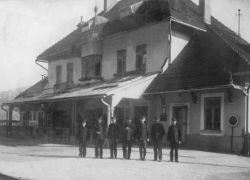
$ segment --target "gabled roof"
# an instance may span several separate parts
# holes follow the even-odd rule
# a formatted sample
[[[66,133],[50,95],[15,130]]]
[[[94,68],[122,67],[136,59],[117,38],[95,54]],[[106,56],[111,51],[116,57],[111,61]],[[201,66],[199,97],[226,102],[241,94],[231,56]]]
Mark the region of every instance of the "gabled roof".
[[[213,31],[223,40],[237,53],[247,62],[250,63],[250,45],[247,41],[240,37],[233,31],[229,28],[224,25],[215,18],[213,16],[211,19],[211,25],[206,25]]]
[[[46,50],[37,57],[38,60],[43,60],[48,61],[64,57],[76,56],[80,57],[80,48],[82,43],[92,40],[102,39],[100,38],[107,36],[120,32],[131,30],[138,28],[148,23],[152,23],[158,20],[146,20],[141,17],[140,13],[144,13],[145,9],[159,7],[159,9],[165,13],[163,18],[170,16],[178,21],[186,23],[198,28],[203,29],[209,29],[213,31],[222,39],[236,52],[246,61],[250,61],[250,45],[243,38],[238,38],[237,34],[221,23],[212,16],[211,25],[205,25],[199,11],[199,7],[190,0],[124,0],[120,0],[116,5],[107,12],[102,12],[96,17],[103,20],[105,16],[108,20],[102,24],[98,25],[93,28],[88,32],[82,32],[81,28],[77,29],[51,47]],[[120,10],[127,7],[140,2],[144,2],[137,9],[137,15],[133,14],[122,19],[118,18]],[[91,32],[95,32],[94,33],[96,37],[92,38]],[[160,6],[156,4],[155,2],[160,2]]]
[[[205,27],[203,22],[199,15],[198,10],[196,5],[189,0],[179,0],[171,1],[171,5],[169,0],[120,0],[116,5],[107,12],[101,12],[98,17],[105,17],[109,19],[109,22],[102,24],[102,27],[97,33],[99,37],[107,36],[116,33],[134,29],[145,25],[145,24],[163,20],[165,18],[171,16],[180,21],[191,24],[200,28],[204,29]],[[51,60],[59,58],[62,56],[64,57],[73,56],[80,56],[80,44],[88,40],[88,34],[82,32],[80,27],[64,38],[51,47],[46,50],[37,57],[38,60]],[[159,10],[162,13],[160,19],[145,19],[142,14],[148,9],[156,10],[159,13]],[[129,7],[139,3],[140,3],[137,7],[136,5],[136,12],[124,18],[119,18],[119,14],[122,9]],[[156,16],[160,14],[152,13]],[[154,9],[158,7],[159,9]],[[145,2],[141,3],[140,2]]]
[[[240,86],[245,86],[245,80],[240,77],[236,77],[232,74],[239,72],[244,72],[250,70],[250,65],[236,52],[220,37],[212,30],[208,29],[207,32],[200,32],[193,36],[189,42],[182,51],[164,73],[158,75],[146,91],[145,95],[146,94],[154,94],[166,92],[186,91],[190,90],[219,87],[230,87],[235,85]]]

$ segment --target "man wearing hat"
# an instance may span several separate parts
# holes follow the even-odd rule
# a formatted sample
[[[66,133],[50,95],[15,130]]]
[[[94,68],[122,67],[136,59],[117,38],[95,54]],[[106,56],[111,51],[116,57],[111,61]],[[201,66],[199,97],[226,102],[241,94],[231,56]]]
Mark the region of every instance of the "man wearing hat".
[[[139,144],[139,148],[140,158],[142,161],[145,160],[146,154],[146,147],[148,139],[148,132],[146,122],[146,118],[144,115],[141,119],[137,129],[137,134],[138,132],[137,136]]]
[[[154,158],[154,162],[155,160],[156,162],[159,155],[159,161],[163,160],[162,159],[162,140],[165,133],[164,127],[163,126],[160,122],[160,121],[159,117],[155,117],[155,121],[151,128],[151,135],[153,143]]]
[[[79,155],[80,157],[84,157],[85,159],[87,151],[86,150],[87,142],[87,138],[88,130],[86,126],[86,120],[84,119],[80,125],[78,132],[79,149]]]
[[[123,141],[122,145],[123,153],[123,158],[130,159],[132,146],[134,139],[134,129],[135,131],[134,125],[131,119],[129,119],[125,125],[125,126],[123,130]]]
[[[112,117],[111,122],[111,123],[108,128],[108,137],[109,141],[110,153],[110,157],[111,159],[115,158],[116,160],[117,156],[117,143],[119,136],[119,128],[117,123],[116,122],[116,117]]]
[[[103,158],[103,152],[104,136],[104,129],[102,123],[102,117],[99,117],[97,121],[97,124],[94,129],[95,135],[95,157],[98,158],[98,157]]]
[[[172,120],[172,125],[169,127],[167,137],[168,142],[169,140],[170,146],[170,161],[173,162],[173,151],[175,151],[175,162],[179,162],[178,159],[178,149],[179,145],[181,142],[181,128],[178,126],[177,121],[177,120],[178,119],[174,118]]]

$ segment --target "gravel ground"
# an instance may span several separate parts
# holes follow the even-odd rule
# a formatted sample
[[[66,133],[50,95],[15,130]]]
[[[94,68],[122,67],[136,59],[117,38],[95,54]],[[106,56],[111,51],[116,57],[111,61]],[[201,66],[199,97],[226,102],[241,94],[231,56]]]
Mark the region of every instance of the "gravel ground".
[[[250,180],[250,158],[235,155],[188,150],[180,150],[179,155],[180,153],[179,163],[173,163],[169,162],[169,149],[163,149],[164,157],[163,155],[164,160],[161,162],[152,161],[153,157],[153,153],[152,148],[148,148],[148,151],[146,161],[138,161],[139,157],[138,148],[134,148],[131,156],[132,160],[124,160],[119,158],[115,160],[109,159],[109,149],[104,149],[104,159],[94,159],[94,148],[87,148],[87,158],[83,159],[78,157],[78,147],[66,145],[50,144],[22,145],[18,142],[16,147],[14,142],[7,144],[1,143],[0,148],[0,173],[21,179],[44,180],[50,179],[69,180],[125,180],[150,180],[154,179],[175,180],[199,180],[203,179],[208,180],[215,180],[219,179],[226,180]],[[119,147],[118,157],[122,157],[122,152]]]

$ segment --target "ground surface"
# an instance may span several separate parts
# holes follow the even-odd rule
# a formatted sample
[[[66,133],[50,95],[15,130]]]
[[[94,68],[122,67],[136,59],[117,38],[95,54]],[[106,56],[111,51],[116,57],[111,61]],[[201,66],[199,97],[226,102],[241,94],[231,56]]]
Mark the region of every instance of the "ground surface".
[[[115,160],[108,159],[109,155],[109,151],[105,148],[104,153],[104,159],[94,159],[94,148],[88,148],[87,153],[87,158],[85,159],[78,158],[78,148],[75,146],[52,144],[39,144],[29,143],[24,145],[16,141],[15,142],[0,138],[0,179],[9,179],[3,175],[8,175],[14,177],[23,179],[42,180],[48,179],[57,180],[114,180],[151,180],[155,179],[160,180],[162,179],[167,180],[197,180],[203,179],[208,180],[215,180],[219,179],[228,180],[250,180],[250,158],[235,155],[214,153],[190,150],[180,150],[180,163],[174,163],[168,162],[169,158],[169,149],[163,149],[164,159],[162,162],[156,162],[152,161],[153,157],[153,153],[152,148],[148,148],[148,153],[145,161],[139,161],[138,147],[133,148],[132,159],[128,160],[119,159]],[[119,148],[118,156],[121,157],[123,152]]]

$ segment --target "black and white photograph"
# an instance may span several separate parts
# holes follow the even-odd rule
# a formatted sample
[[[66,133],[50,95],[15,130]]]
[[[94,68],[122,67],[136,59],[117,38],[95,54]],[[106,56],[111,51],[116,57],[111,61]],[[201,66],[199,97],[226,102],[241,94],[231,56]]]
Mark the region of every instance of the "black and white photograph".
[[[0,0],[0,176],[0,180],[250,180],[250,0]]]

